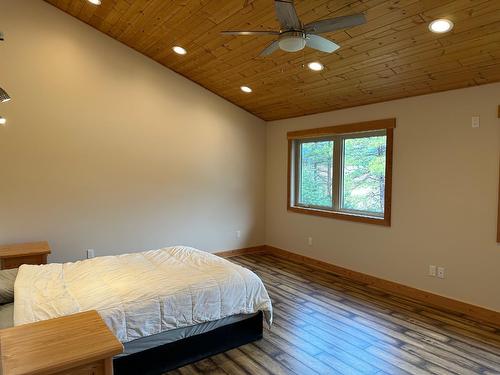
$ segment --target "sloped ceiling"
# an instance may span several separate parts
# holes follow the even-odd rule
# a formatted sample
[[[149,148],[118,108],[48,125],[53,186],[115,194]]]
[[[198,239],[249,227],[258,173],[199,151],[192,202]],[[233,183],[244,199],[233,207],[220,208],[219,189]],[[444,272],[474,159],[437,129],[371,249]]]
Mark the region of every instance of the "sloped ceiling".
[[[269,57],[259,57],[259,52],[272,41],[272,37],[237,37],[220,35],[220,31],[234,29],[279,30],[272,0],[102,0],[101,6],[94,6],[86,0],[45,0],[49,3],[201,85],[267,121],[327,111],[429,93],[500,81],[500,0],[338,0],[334,1],[314,0],[295,1],[300,19],[305,23],[319,19],[364,12],[368,20],[366,24],[351,29],[324,35],[342,46],[336,53],[328,54],[307,49],[296,53],[277,52]],[[455,25],[453,31],[446,34],[434,34],[428,31],[428,23],[435,18],[449,18]],[[322,72],[312,72],[305,65],[312,61],[319,61],[326,66]],[[172,52],[173,45],[180,45],[188,50],[188,55],[180,56]],[[254,92],[246,95],[240,91],[241,84],[251,86]]]

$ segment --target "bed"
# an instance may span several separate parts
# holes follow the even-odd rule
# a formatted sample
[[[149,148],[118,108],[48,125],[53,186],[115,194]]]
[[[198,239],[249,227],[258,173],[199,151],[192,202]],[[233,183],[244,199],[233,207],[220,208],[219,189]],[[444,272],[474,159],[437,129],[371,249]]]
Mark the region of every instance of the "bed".
[[[261,338],[263,320],[272,325],[272,308],[270,299],[262,282],[253,272],[214,255],[191,248],[178,246],[138,253],[103,257],[71,263],[45,265],[41,266],[24,265],[19,268],[14,288],[14,306],[3,305],[4,311],[0,309],[0,317],[12,317],[14,325],[18,325],[94,309],[98,311],[105,323],[125,347],[125,352],[114,360],[115,374],[159,374],[174,368]]]

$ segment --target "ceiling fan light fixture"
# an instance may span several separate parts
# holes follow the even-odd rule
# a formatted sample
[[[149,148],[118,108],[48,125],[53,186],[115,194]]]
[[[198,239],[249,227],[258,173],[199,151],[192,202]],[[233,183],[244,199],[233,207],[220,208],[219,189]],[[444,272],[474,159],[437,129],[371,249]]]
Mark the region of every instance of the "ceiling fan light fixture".
[[[240,87],[241,91],[243,91],[245,93],[251,93],[253,91],[250,87],[246,86],[242,86]]]
[[[178,46],[174,46],[172,49],[176,54],[183,55],[187,54],[186,48],[185,50],[183,47]]]
[[[293,36],[288,36],[282,37],[279,41],[279,46],[281,50],[288,52],[296,52],[301,50],[305,48],[306,44],[306,41],[304,37],[300,36],[292,35]]]
[[[312,62],[308,63],[308,68],[313,71],[320,71],[324,69],[324,65],[319,62]]]
[[[436,19],[429,24],[429,30],[434,33],[444,33],[448,32],[452,30],[454,26],[453,22],[447,19]]]
[[[89,0],[87,1],[94,5],[101,5],[101,0]]]

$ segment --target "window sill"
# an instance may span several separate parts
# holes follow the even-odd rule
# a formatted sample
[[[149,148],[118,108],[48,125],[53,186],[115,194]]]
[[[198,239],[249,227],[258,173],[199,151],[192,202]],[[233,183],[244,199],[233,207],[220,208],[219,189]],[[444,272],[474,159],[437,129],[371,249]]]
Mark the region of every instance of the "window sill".
[[[288,211],[304,214],[325,217],[355,222],[360,222],[368,224],[372,224],[390,227],[391,225],[390,217],[374,217],[358,215],[354,214],[317,209],[318,208],[309,208],[297,206],[289,206]]]

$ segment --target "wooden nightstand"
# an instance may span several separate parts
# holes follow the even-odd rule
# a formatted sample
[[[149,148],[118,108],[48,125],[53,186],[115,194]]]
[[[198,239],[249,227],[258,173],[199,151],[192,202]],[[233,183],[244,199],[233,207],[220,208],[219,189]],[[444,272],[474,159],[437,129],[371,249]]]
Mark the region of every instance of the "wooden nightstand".
[[[23,264],[47,264],[47,256],[51,251],[48,242],[44,241],[42,242],[24,243],[20,244],[0,245],[0,269],[5,269],[16,268]]]
[[[123,346],[107,327],[95,310],[63,317],[19,326],[11,328],[0,330],[1,368],[3,375],[112,375],[113,371],[112,357],[123,352]]]

